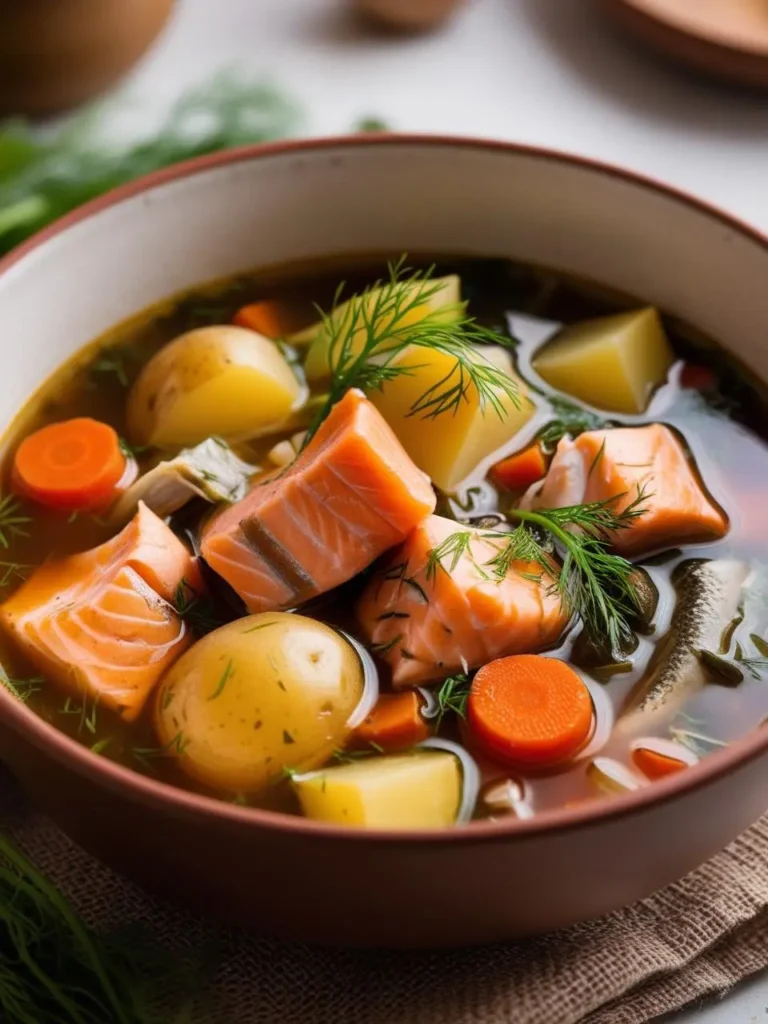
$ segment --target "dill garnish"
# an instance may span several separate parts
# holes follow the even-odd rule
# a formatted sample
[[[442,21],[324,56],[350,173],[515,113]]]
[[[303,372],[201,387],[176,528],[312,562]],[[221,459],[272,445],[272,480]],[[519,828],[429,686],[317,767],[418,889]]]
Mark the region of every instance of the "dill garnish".
[[[639,487],[636,498],[620,512],[615,512],[611,506],[626,495],[617,495],[607,500],[555,509],[524,510],[512,508],[507,516],[523,521],[510,533],[480,529],[454,533],[429,553],[425,574],[430,580],[440,567],[451,572],[464,554],[472,557],[472,542],[476,538],[492,541],[497,549],[494,557],[481,564],[475,561],[476,569],[484,579],[502,580],[516,561],[535,563],[553,578],[552,588],[559,594],[566,612],[581,618],[586,633],[601,646],[611,651],[619,650],[633,635],[628,619],[639,611],[639,596],[633,584],[633,563],[608,551],[611,533],[628,528],[645,511],[643,503],[649,495]],[[539,528],[552,537],[562,556],[560,568],[530,528]],[[526,574],[528,578],[539,578],[537,574]]]
[[[218,682],[215,691],[206,700],[211,701],[219,697],[223,691],[227,683],[234,673],[233,660],[230,658]]]
[[[164,745],[157,747],[132,747],[131,752],[134,758],[146,768],[153,768],[152,761],[168,757],[181,757],[190,741],[179,731]]]
[[[369,741],[366,747],[359,749],[336,749],[332,755],[332,760],[341,764],[348,764],[371,756],[384,754],[385,750],[381,745],[373,741]]]
[[[437,702],[437,711],[435,715],[435,720],[438,727],[447,713],[453,713],[463,718],[466,714],[466,709],[471,687],[471,681],[466,673],[458,673],[445,679],[435,694]]]
[[[10,539],[14,537],[24,537],[29,535],[25,525],[31,522],[31,517],[21,514],[22,508],[20,503],[13,495],[7,495],[0,500],[0,546],[7,549],[10,545]]]
[[[32,677],[24,679],[10,677],[2,670],[0,670],[0,685],[4,686],[15,698],[22,702],[26,702],[34,693],[38,692],[45,681],[44,677]]]
[[[0,589],[9,586],[15,579],[26,580],[25,571],[34,567],[29,564],[0,561]]]
[[[97,724],[97,712],[98,698],[94,698],[89,706],[89,701],[87,696],[80,702],[71,697],[67,697],[63,707],[59,709],[58,713],[66,716],[77,715],[79,718],[77,729],[78,735],[82,734],[84,729],[92,734],[96,734]]]
[[[173,606],[180,617],[191,630],[197,638],[201,638],[223,625],[225,621],[218,613],[210,598],[206,595],[200,595],[185,578],[178,585],[174,595]]]
[[[606,421],[596,414],[558,395],[545,395],[546,398],[556,417],[549,421],[538,434],[537,438],[543,447],[549,452],[553,451],[561,439],[567,435],[576,436],[587,431],[601,429],[607,425]]]
[[[126,356],[118,350],[101,354],[88,368],[88,372],[92,377],[105,376],[114,376],[120,386],[127,389],[129,385],[129,378],[126,366]]]
[[[397,377],[413,374],[418,367],[398,365],[399,358],[411,347],[440,352],[454,359],[453,367],[412,405],[410,414],[429,419],[458,410],[472,389],[476,390],[482,408],[491,407],[501,418],[504,414],[504,398],[519,406],[518,390],[513,378],[485,358],[475,347],[481,344],[509,345],[509,338],[483,327],[457,309],[455,320],[446,316],[446,307],[414,317],[441,289],[441,284],[432,280],[434,269],[412,270],[406,267],[404,256],[389,265],[389,280],[376,282],[340,307],[343,285],[337,290],[330,314],[319,310],[323,332],[328,340],[328,358],[331,376],[328,395],[309,427],[304,441],[306,445],[334,405],[349,389],[376,390]]]

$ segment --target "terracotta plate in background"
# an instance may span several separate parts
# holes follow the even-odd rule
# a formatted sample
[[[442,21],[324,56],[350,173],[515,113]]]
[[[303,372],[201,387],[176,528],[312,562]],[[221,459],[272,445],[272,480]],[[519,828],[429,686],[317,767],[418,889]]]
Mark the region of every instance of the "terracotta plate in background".
[[[768,88],[768,0],[601,0],[602,6],[632,30],[638,37],[674,58],[702,71],[743,83]]]

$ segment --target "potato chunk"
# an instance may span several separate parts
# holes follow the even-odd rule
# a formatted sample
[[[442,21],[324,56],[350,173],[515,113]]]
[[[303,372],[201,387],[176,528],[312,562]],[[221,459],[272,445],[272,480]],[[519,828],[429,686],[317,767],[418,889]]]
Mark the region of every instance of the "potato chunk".
[[[455,412],[446,412],[432,419],[410,414],[414,404],[433,387],[444,389],[445,378],[453,372],[456,364],[455,357],[443,352],[413,346],[404,352],[393,365],[413,368],[411,374],[404,374],[385,384],[381,390],[371,391],[369,398],[385,418],[412,459],[442,491],[451,492],[469,475],[479,462],[512,439],[534,414],[535,407],[522,380],[514,373],[504,351],[499,349],[478,355],[507,371],[517,385],[517,405],[502,391],[498,391],[503,410],[502,416],[488,404],[482,407],[477,389],[471,383]],[[507,366],[499,365],[499,356],[506,358]]]
[[[417,323],[427,316],[453,323],[464,314],[460,298],[460,278],[454,275],[433,280],[406,281],[396,286],[397,292],[393,293],[398,303],[409,308],[397,321],[398,329]],[[366,296],[365,309],[361,305],[360,297],[356,296],[338,305],[332,313],[332,322],[340,334],[345,334],[359,323],[353,344],[353,351],[365,341],[364,314],[374,314],[381,331],[391,326],[393,317],[386,312],[395,308],[395,298],[390,298],[383,309],[381,304],[385,286],[369,290]],[[304,368],[308,382],[325,382],[330,374],[328,358],[329,335],[321,322],[289,337],[289,343],[296,345],[310,344]],[[424,292],[429,295],[422,304],[414,301]]]
[[[644,412],[654,390],[663,383],[674,360],[674,355],[656,310],[651,307],[623,314],[590,320],[567,327],[537,353],[533,361],[534,368],[549,385],[601,409],[632,414]]]
[[[306,771],[322,765],[338,747],[343,745],[351,730],[349,720],[364,695],[364,672],[356,651],[342,635],[323,623],[295,614],[267,613],[237,620],[209,634],[188,651],[165,676],[156,697],[154,722],[159,741],[187,774],[210,787],[232,793],[256,794],[281,777],[286,768]]]
[[[305,390],[274,342],[252,331],[232,326],[212,326],[184,333],[160,350],[144,367],[129,396],[127,413],[129,436],[137,443],[155,446],[193,446],[212,436],[233,440],[257,435],[267,427],[281,424],[300,402]]]
[[[395,829],[444,828],[454,824],[461,802],[462,776],[459,761],[452,753],[440,751],[419,750],[413,753],[362,759],[349,764],[324,769],[306,776],[295,778],[293,784],[304,814],[309,818],[330,823],[359,827]]]

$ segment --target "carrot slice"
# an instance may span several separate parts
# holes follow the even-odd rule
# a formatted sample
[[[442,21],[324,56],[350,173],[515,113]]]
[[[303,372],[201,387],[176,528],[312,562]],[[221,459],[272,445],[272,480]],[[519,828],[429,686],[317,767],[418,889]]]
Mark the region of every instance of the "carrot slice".
[[[119,437],[113,428],[106,424],[89,418],[78,418],[47,426],[28,436],[19,447],[14,458],[12,484],[17,493],[50,507],[65,511],[89,510],[105,506],[115,494],[117,486],[126,470],[126,458],[121,449]]]
[[[689,767],[688,763],[647,748],[638,747],[632,751],[632,759],[636,767],[648,778],[654,781],[679,772]]]
[[[546,767],[569,759],[585,745],[592,731],[593,707],[589,690],[575,671],[562,661],[535,655],[516,655],[494,661],[481,668],[474,678],[469,696],[467,716],[470,733],[485,752],[511,766]]]
[[[430,730],[421,713],[421,699],[417,693],[411,691],[390,695],[381,696],[372,711],[352,735],[352,745],[359,748],[369,745],[379,746],[386,752],[405,749],[421,742],[429,736]]]
[[[537,442],[495,464],[490,471],[490,475],[493,481],[510,490],[525,489],[545,476],[547,471],[547,462],[540,444]]]
[[[298,311],[278,301],[272,300],[265,300],[247,305],[238,310],[233,319],[236,325],[250,329],[272,339],[284,338],[300,330],[309,323],[307,316],[301,316]]]

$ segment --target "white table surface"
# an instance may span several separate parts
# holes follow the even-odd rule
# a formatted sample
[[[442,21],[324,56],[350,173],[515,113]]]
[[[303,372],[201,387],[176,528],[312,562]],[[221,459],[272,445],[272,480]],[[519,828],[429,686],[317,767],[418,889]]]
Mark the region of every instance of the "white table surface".
[[[367,32],[350,19],[340,0],[180,0],[172,25],[129,80],[130,90],[149,101],[147,116],[161,109],[185,88],[223,67],[236,66],[254,77],[264,76],[289,90],[306,109],[308,134],[345,133],[360,116],[376,115],[398,130],[486,136],[550,146],[629,166],[703,197],[768,230],[768,99],[692,80],[628,43],[599,17],[590,0],[471,0],[466,10],[439,33],[414,39],[394,39]],[[763,975],[716,1005],[674,1016],[674,1024],[754,1024],[768,1020],[768,976]]]

